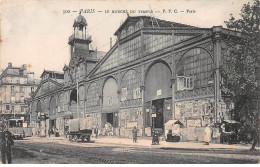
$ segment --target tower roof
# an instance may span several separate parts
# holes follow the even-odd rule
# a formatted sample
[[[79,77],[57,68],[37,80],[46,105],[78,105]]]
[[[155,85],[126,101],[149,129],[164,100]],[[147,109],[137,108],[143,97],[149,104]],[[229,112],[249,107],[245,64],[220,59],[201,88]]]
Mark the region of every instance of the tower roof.
[[[81,11],[74,21],[73,27],[75,27],[79,25],[80,25],[83,26],[81,25],[87,26],[87,22],[85,18],[83,18],[85,17],[81,15]]]

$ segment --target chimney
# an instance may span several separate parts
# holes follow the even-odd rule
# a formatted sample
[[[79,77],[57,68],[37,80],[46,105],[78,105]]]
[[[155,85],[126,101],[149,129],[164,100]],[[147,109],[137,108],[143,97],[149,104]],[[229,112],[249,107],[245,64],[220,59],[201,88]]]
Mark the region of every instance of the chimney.
[[[27,65],[25,64],[23,64],[22,67],[23,69],[27,69]]]
[[[110,38],[110,50],[112,47],[112,38]]]
[[[12,67],[12,63],[10,61],[8,64],[8,67]]]
[[[95,51],[96,53],[95,58],[99,57],[98,56],[98,50],[97,52],[98,48],[96,47]]]

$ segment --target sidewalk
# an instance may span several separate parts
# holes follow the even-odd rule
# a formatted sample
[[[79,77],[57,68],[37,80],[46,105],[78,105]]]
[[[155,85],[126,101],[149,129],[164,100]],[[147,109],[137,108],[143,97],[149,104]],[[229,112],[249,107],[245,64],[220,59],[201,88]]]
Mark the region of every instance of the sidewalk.
[[[109,144],[131,146],[136,147],[136,146],[140,147],[153,148],[177,149],[193,149],[197,150],[199,149],[206,150],[211,149],[209,150],[228,149],[238,149],[249,150],[251,146],[251,145],[230,144],[232,145],[225,144],[219,144],[211,143],[208,145],[204,145],[204,143],[200,142],[191,142],[193,141],[187,142],[172,142],[160,141],[160,145],[151,145],[152,141],[152,137],[147,137],[143,138],[139,137],[137,140],[137,143],[133,143],[133,140],[128,138],[123,138],[112,136],[98,136],[98,138],[97,139],[93,137],[92,136],[91,140],[93,143],[102,144]],[[62,136],[63,137],[56,137],[53,136],[49,137],[41,137],[43,138],[35,137],[30,137],[31,139],[36,140],[42,141],[43,140],[46,142],[50,142],[54,141],[61,142],[69,142],[67,141],[69,140]],[[255,148],[259,151],[259,147]]]
[[[158,145],[151,145],[152,141],[152,138],[139,138],[137,139],[137,143],[133,143],[133,140],[128,138],[122,138],[106,136],[106,137],[101,136],[96,139],[94,138],[90,139],[92,140],[96,143],[100,143],[113,144],[121,145],[138,146],[143,147],[160,148],[164,148],[168,149],[172,148],[185,149],[242,149],[249,150],[251,146],[252,145],[248,145],[244,146],[242,145],[238,145],[232,144],[233,145],[223,144],[219,144],[211,143],[208,145],[204,145],[204,143],[200,142],[172,142],[160,141],[160,144]],[[259,150],[259,148],[256,149]]]

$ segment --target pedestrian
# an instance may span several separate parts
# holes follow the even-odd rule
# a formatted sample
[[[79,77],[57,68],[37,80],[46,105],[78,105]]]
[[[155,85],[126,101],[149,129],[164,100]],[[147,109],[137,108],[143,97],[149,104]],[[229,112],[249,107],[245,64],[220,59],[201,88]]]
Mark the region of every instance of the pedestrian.
[[[59,132],[58,128],[56,128],[55,137],[59,137]]]
[[[0,130],[0,144],[1,158],[1,162],[4,163],[5,163],[5,148],[4,150],[5,146],[5,136],[4,129],[4,125],[1,125]]]
[[[251,135],[253,140],[252,141],[252,145],[250,149],[250,151],[255,151],[256,150],[255,147],[258,141],[259,129],[257,127],[253,127],[252,135]]]
[[[209,125],[206,125],[205,131],[204,134],[204,139],[205,145],[209,145],[209,143],[211,139],[211,131]]]
[[[10,133],[7,129],[5,130],[4,131],[5,127],[4,125],[1,126],[0,135],[0,140],[1,156],[1,160],[4,165],[6,162],[6,157],[7,159],[8,164],[11,164],[12,160],[11,153],[12,153],[11,149],[11,145],[15,144],[14,143],[14,140],[13,142],[11,131]]]
[[[40,137],[41,137],[40,133],[40,129],[38,129],[37,132],[37,136]]]
[[[137,129],[135,125],[133,131],[132,129],[133,138],[133,142],[136,143],[137,141]]]
[[[154,145],[158,144],[159,146],[159,134],[157,130],[153,130],[152,137],[152,145]]]
[[[7,129],[4,131],[5,135],[5,153],[7,158],[8,164],[11,164],[12,160],[12,151],[11,146],[14,145],[14,142],[12,138],[12,133]],[[3,163],[5,163],[4,161]]]
[[[51,132],[51,127],[48,131],[48,134],[50,138]]]
[[[95,137],[97,140],[98,133],[98,129],[96,128],[94,129]]]

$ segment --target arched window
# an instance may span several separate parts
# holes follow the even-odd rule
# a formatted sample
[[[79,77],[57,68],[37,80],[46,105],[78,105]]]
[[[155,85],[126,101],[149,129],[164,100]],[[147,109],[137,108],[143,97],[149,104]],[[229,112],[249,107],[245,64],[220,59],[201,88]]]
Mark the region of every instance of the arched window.
[[[138,73],[134,70],[130,70],[123,76],[122,80],[121,87],[121,101],[132,99],[136,99],[141,98],[140,89],[140,77]]]
[[[194,89],[192,88],[197,87],[203,87],[213,83],[213,61],[209,54],[206,50],[199,48],[194,48],[196,49],[192,49],[185,54],[180,60],[177,66],[177,71],[176,69],[177,75],[177,91]]]
[[[129,26],[127,33],[127,35],[129,35],[133,33],[134,31],[134,27],[133,26]]]
[[[135,31],[139,31],[137,30],[141,29],[141,22],[137,22],[135,26]]]
[[[64,110],[64,95],[65,94],[61,93],[58,98],[58,106],[57,111],[58,113]]]
[[[56,105],[56,99],[53,95],[50,100],[50,105],[49,103],[50,107],[49,105],[50,111],[49,115],[52,116],[52,115],[56,115],[56,108],[57,110]]]
[[[87,91],[87,98],[86,105],[87,107],[98,106],[99,104],[99,95],[98,90],[99,88],[97,84],[95,83],[97,82],[92,82],[94,83],[91,83]]]
[[[126,37],[126,31],[124,30],[122,30],[121,35],[121,39],[125,37]]]

